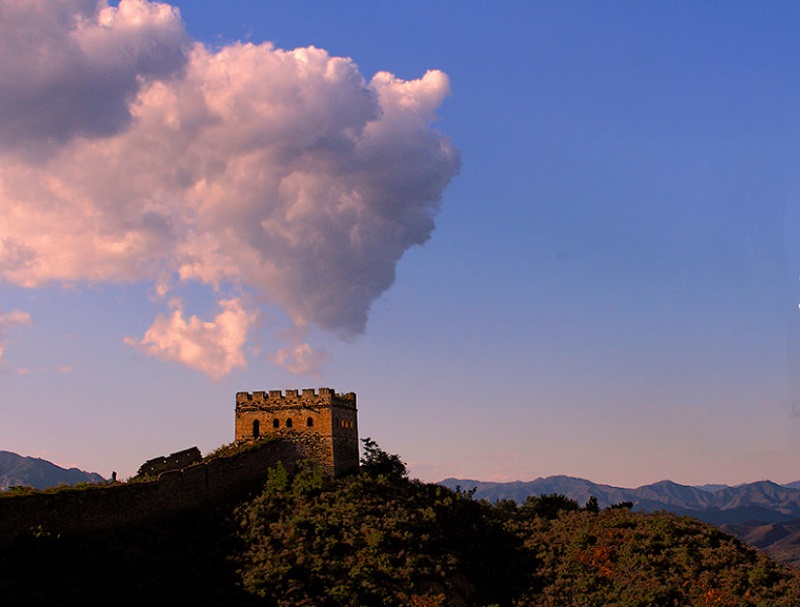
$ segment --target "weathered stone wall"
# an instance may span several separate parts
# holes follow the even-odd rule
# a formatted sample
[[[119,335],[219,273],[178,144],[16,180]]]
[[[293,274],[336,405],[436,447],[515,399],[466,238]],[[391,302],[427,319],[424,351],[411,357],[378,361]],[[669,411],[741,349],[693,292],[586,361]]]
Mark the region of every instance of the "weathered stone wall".
[[[315,458],[336,476],[358,467],[358,430],[356,397],[355,393],[339,394],[328,388],[302,390],[239,392],[236,396],[236,440],[243,443],[265,435],[280,435],[319,436],[323,443],[313,448]]]
[[[184,468],[201,461],[202,457],[200,450],[196,446],[184,450],[173,453],[168,456],[157,457],[147,461],[140,467],[137,474],[140,476],[149,476],[156,475],[169,470]]]
[[[0,498],[0,540],[8,540],[33,528],[41,527],[44,532],[66,535],[97,529],[137,523],[155,519],[206,503],[242,497],[260,487],[266,481],[268,469],[280,462],[291,472],[299,458],[305,457],[307,449],[295,440],[278,440],[264,442],[262,446],[228,457],[224,457],[163,473],[154,481],[119,484],[87,489],[67,489],[52,493],[38,493]]]
[[[266,481],[268,469],[280,462],[291,472],[300,458],[312,458],[335,477],[357,468],[359,463],[356,394],[338,394],[329,388],[313,389],[243,393],[236,394],[236,441],[245,444],[268,436],[275,439],[229,457],[221,457],[205,463],[193,463],[200,454],[195,447],[148,461],[142,467],[142,472],[156,474],[165,468],[179,468],[159,473],[157,480],[113,485],[96,488],[4,497],[0,497],[0,540],[6,540],[37,526],[52,534],[70,534],[98,528],[132,524],[158,518],[206,503],[234,498],[259,488]]]

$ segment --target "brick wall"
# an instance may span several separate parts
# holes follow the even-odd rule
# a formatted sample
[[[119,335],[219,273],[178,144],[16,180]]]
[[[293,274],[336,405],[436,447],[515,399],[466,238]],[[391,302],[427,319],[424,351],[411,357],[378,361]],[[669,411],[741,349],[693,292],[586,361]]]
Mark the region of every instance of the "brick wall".
[[[284,436],[297,435],[297,440],[306,441],[306,437],[317,437],[320,441],[313,444],[314,458],[335,475],[340,475],[358,466],[358,448],[357,398],[355,393],[340,394],[329,388],[242,392],[236,393],[235,437],[238,442],[245,442],[261,436],[276,435]]]
[[[116,484],[85,489],[66,489],[52,493],[0,497],[0,540],[8,540],[33,528],[41,527],[44,532],[66,535],[96,529],[142,522],[155,519],[206,503],[246,496],[250,492],[257,491],[266,480],[268,469],[280,462],[291,472],[299,458],[306,456],[309,448],[293,440],[276,439],[247,451],[163,473],[154,481]]]

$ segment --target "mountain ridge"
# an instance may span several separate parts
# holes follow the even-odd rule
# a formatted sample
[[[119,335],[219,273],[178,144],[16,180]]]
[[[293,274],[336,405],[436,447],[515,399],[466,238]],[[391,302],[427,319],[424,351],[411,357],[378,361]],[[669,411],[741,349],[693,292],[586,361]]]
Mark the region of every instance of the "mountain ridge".
[[[107,480],[98,473],[81,470],[75,467],[64,468],[44,459],[30,456],[23,456],[10,451],[0,450],[0,491],[4,491],[16,486],[26,486],[41,490],[63,484],[72,485],[83,482],[98,483]]]
[[[68,488],[50,493],[14,492],[0,500],[8,508],[0,519],[13,530],[0,544],[0,604],[47,605],[103,600],[124,588],[129,599],[144,602],[155,596],[174,604],[293,605],[477,606],[485,605],[688,605],[735,604],[745,606],[796,607],[800,602],[800,568],[785,567],[756,547],[758,543],[785,549],[782,560],[792,558],[792,522],[754,531],[751,546],[697,519],[665,512],[631,512],[631,507],[596,509],[593,501],[585,507],[557,495],[518,505],[475,499],[472,492],[453,492],[440,485],[409,479],[401,459],[377,449],[367,452],[358,472],[335,479],[318,466],[300,465],[297,452],[271,449],[268,442],[257,449],[224,445],[208,463],[160,475],[158,480],[128,483],[106,483],[82,489]],[[223,491],[186,502],[188,478],[205,487],[215,465],[227,483],[235,469],[257,472],[260,481],[242,491]],[[590,481],[563,476],[540,480],[540,486],[587,491],[604,487]],[[694,493],[666,480],[649,487],[648,498],[674,500]],[[782,488],[762,483],[753,501],[787,498]],[[172,497],[179,507],[137,516]],[[36,525],[6,515],[14,511],[32,513]],[[121,516],[121,503],[138,513],[132,520]],[[35,501],[44,507],[39,513],[30,508]],[[143,496],[139,504],[130,502],[133,495]],[[608,496],[617,489],[605,487]]]
[[[715,508],[722,510],[753,505],[760,505],[778,509],[785,514],[800,516],[800,481],[784,485],[764,480],[732,486],[719,484],[698,486],[683,485],[670,480],[664,480],[634,488],[621,487],[596,483],[584,478],[561,475],[539,477],[531,481],[517,481],[501,482],[449,477],[437,483],[452,488],[459,487],[463,490],[475,490],[475,498],[493,501],[504,499],[524,499],[529,495],[541,495],[551,493],[559,493],[580,502],[583,497],[596,497],[601,507],[607,507],[619,501],[633,501],[634,505],[654,503],[696,510]]]
[[[590,497],[596,498],[600,507],[607,507],[624,502],[631,502],[634,511],[647,512],[667,511],[678,515],[689,516],[718,527],[724,531],[764,551],[786,564],[800,567],[800,482],[782,485],[766,480],[733,486],[721,485],[688,486],[665,480],[633,489],[594,483],[586,479],[558,475],[525,482],[519,481],[503,483],[451,478],[445,479],[439,483],[452,489],[458,486],[467,492],[475,488],[474,497],[495,502],[506,499],[522,502],[530,495],[561,494],[584,505]]]

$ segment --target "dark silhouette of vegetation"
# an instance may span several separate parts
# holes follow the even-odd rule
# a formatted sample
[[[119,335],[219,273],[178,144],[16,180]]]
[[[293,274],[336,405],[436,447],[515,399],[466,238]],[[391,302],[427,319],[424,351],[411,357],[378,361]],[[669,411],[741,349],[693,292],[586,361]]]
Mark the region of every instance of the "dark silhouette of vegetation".
[[[149,604],[153,602],[178,605],[250,605],[250,597],[240,589],[235,568],[229,557],[238,550],[230,514],[233,504],[220,504],[196,509],[152,523],[99,531],[78,536],[61,536],[34,529],[5,544],[0,544],[0,605],[7,606],[105,605],[116,602]]]
[[[402,479],[407,477],[407,469],[405,464],[398,455],[393,454],[389,454],[381,449],[371,438],[368,437],[361,440],[363,454],[360,460],[360,470],[365,474],[372,476],[378,476],[383,475],[391,479]]]
[[[334,481],[309,462],[302,462],[292,475],[282,465],[271,469],[262,491],[243,500],[211,504],[160,521],[74,537],[57,537],[37,528],[0,547],[0,605],[106,604],[121,599],[171,604],[292,607],[296,606],[525,607],[585,606],[648,607],[702,606],[727,607],[786,607],[800,605],[800,574],[705,523],[667,513],[635,514],[624,502],[601,511],[591,498],[582,508],[574,500],[555,494],[529,498],[520,504],[508,499],[495,504],[474,499],[473,493],[408,479],[405,463],[366,439],[361,471]]]
[[[585,505],[583,509],[589,512],[598,513],[600,510],[598,499],[594,496],[590,496]]]
[[[520,513],[525,517],[541,517],[549,519],[555,519],[565,513],[579,510],[579,506],[577,502],[565,496],[557,494],[548,494],[540,496],[528,496],[520,508]]]

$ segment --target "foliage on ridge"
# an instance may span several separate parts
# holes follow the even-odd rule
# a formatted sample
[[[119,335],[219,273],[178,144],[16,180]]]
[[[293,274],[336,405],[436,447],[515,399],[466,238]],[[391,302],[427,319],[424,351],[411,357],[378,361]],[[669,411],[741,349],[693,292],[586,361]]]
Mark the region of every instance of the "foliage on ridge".
[[[286,607],[301,605],[370,605],[401,606],[444,598],[448,605],[508,604],[526,578],[524,572],[532,567],[520,539],[507,529],[498,511],[486,503],[474,501],[469,495],[431,484],[408,480],[400,470],[399,461],[379,455],[376,461],[366,461],[363,472],[333,483],[315,468],[306,468],[291,479],[281,467],[273,470],[262,494],[238,510],[239,529],[247,547],[242,555],[240,572],[245,589],[265,600],[265,604]]]
[[[360,472],[334,481],[307,461],[293,475],[280,465],[272,469],[262,491],[239,504],[212,504],[160,521],[76,538],[56,537],[34,531],[11,545],[0,546],[0,603],[7,605],[97,604],[123,591],[130,600],[160,599],[177,604],[348,607],[371,605],[423,607],[602,607],[786,607],[800,604],[800,570],[788,568],[708,524],[667,513],[635,514],[625,502],[602,511],[591,498],[584,506],[558,493],[530,498],[519,504],[508,499],[494,503],[474,499],[472,493],[409,479],[402,459],[386,453],[367,438]]]

